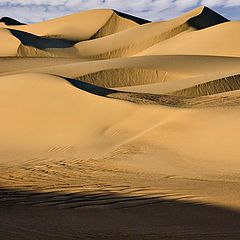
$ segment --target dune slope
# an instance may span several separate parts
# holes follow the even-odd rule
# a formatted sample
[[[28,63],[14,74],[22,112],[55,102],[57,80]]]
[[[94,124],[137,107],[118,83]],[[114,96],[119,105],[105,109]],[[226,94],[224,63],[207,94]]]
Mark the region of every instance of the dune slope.
[[[155,44],[155,45],[137,54],[138,55],[162,55],[166,54],[191,55],[205,55],[228,56],[233,56],[240,57],[240,48],[237,42],[240,36],[240,22],[235,22],[228,22],[211,27],[198,31],[190,32],[168,40],[162,43]]]

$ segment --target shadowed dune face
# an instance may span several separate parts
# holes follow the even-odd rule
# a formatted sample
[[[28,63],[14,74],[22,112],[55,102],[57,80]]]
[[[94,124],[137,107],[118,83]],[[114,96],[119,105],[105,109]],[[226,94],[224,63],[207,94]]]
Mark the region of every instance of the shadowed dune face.
[[[139,18],[135,16],[134,16],[124,13],[114,10],[115,13],[120,16],[124,18],[130,19],[131,20],[141,25],[144,24],[152,22],[145,19]]]
[[[99,96],[106,96],[110,94],[118,93],[118,91],[113,90],[106,88],[101,87],[91,84],[88,83],[83,81],[73,79],[65,78],[68,81],[74,86],[79,89],[86,91],[90,93],[95,94]]]
[[[27,46],[31,46],[42,50],[50,48],[69,48],[73,46],[76,42],[60,39],[53,38],[55,39],[49,38],[40,37],[29,33],[16,30],[10,29],[10,31],[13,35],[14,36],[21,41],[22,44]]]
[[[193,27],[199,30],[203,29],[223,23],[231,21],[222,16],[210,9],[206,7],[204,7],[200,15],[194,17],[187,21]]]
[[[93,73],[79,77],[75,78],[98,86],[109,88],[113,88],[130,86],[148,84],[158,82],[163,82],[167,80],[167,77],[171,77],[174,78],[174,74],[167,74],[167,72],[162,70],[155,69],[133,68],[124,68],[120,69],[112,69]],[[104,79],[104,81],[101,80]]]
[[[110,9],[92,10],[34,24],[22,25],[13,19],[1,18],[0,38],[2,42],[0,47],[0,240],[104,239],[223,240],[240,240],[240,216],[239,212],[240,172],[239,152],[240,146],[240,68],[239,21],[232,22],[205,7],[200,7],[172,20],[160,22],[152,22]]]
[[[27,25],[16,20],[9,17],[2,17],[0,20],[0,22],[2,22],[9,26],[14,25]]]

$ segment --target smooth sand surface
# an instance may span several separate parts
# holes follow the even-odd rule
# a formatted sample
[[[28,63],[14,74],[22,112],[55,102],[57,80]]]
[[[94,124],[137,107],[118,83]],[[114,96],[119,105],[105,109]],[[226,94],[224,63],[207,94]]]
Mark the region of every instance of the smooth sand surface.
[[[237,43],[240,36],[240,21],[234,22],[228,22],[207,28],[197,31],[192,31],[185,34],[182,34],[163,42],[157,44],[143,51],[136,55],[163,55],[167,54],[190,55],[205,55],[228,56],[240,56],[240,47]],[[237,46],[233,49],[232,45]]]
[[[231,22],[208,8],[201,7],[172,20],[154,23],[112,10],[92,10],[34,24],[24,25],[13,19],[3,18],[0,24],[0,37],[4,40],[0,49],[0,238],[5,240],[96,239],[162,239],[166,240],[205,239],[240,239],[240,141],[240,78],[239,21]]]

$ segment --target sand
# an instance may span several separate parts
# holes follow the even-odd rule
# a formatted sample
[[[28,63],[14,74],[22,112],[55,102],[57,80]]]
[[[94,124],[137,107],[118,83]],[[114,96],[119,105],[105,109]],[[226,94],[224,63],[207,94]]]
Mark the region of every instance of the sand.
[[[0,239],[12,240],[35,239],[180,239],[240,239],[240,207],[239,197],[240,187],[239,141],[240,137],[240,76],[239,21],[232,22],[207,8],[201,7],[172,20],[154,23],[113,10],[92,10],[34,24],[24,24],[9,18],[1,18],[0,35],[4,41],[0,48],[0,226]]]

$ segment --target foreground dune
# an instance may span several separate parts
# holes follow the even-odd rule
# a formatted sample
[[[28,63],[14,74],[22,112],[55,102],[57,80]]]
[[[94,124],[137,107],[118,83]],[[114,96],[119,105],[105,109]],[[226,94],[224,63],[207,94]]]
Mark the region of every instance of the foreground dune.
[[[0,23],[0,36],[4,42],[0,48],[0,187],[0,239],[145,239],[240,239],[240,207],[239,203],[240,181],[239,144],[240,132],[240,81],[239,21],[232,22],[207,8],[201,7],[172,20],[154,23],[113,10],[91,10],[35,24],[24,24],[9,18],[1,18]]]

